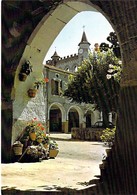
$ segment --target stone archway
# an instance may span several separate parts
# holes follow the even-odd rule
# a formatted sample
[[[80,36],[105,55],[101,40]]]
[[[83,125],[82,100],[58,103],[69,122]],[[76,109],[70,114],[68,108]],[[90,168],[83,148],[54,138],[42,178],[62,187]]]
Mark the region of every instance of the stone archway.
[[[68,109],[67,114],[68,127],[68,131],[71,132],[71,128],[74,127],[82,127],[83,123],[83,114],[81,108],[77,106],[72,106]]]
[[[68,131],[71,132],[71,128],[75,127],[79,127],[79,115],[76,109],[72,108],[69,110],[69,112],[68,116],[69,114],[68,119]]]
[[[49,106],[48,111],[48,115],[47,120],[48,118],[47,125],[48,123],[47,127],[48,125],[47,129],[48,127],[47,131],[50,132],[65,132],[66,117],[66,113],[64,108],[60,103],[54,102],[56,103],[53,103]]]
[[[92,122],[91,119],[92,121],[91,115],[92,117],[92,111],[88,110],[85,115],[86,119],[86,128],[90,128],[92,126]]]
[[[124,192],[135,192],[137,177],[137,166],[136,168],[137,160],[137,141],[136,143],[137,133],[136,129],[137,125],[137,111],[136,113],[137,103],[136,99],[137,95],[137,41],[136,42],[137,34],[136,22],[137,18],[137,4],[136,0],[130,1],[114,1],[116,0],[108,1],[101,0],[99,1],[89,0],[81,1],[74,1],[72,2],[67,0],[63,3],[62,1],[58,1],[56,5],[45,0],[43,4],[34,1],[32,6],[32,2],[26,2],[22,1],[14,2],[14,1],[10,3],[5,1],[2,2],[2,15],[3,19],[2,24],[2,32],[3,36],[2,43],[2,74],[3,72],[2,81],[2,161],[10,161],[10,154],[12,127],[12,111],[13,113],[12,104],[18,85],[16,81],[20,66],[25,59],[30,59],[34,66],[34,71],[42,77],[41,73],[42,71],[42,63],[43,57],[47,51],[49,46],[65,24],[70,20],[69,16],[65,14],[66,20],[62,21],[62,12],[57,13],[61,16],[61,19],[56,17],[57,11],[56,7],[59,6],[60,8],[64,5],[71,11],[66,13],[72,13],[69,15],[73,16],[79,11],[79,5],[83,4],[83,9],[87,10],[92,7],[96,8],[99,11],[106,17],[116,31],[121,46],[123,65],[124,63],[123,75],[121,84],[120,101],[120,110],[118,115],[117,130],[115,148],[114,148],[117,159],[121,159],[121,161],[117,161],[114,154],[114,166],[121,169],[117,169],[120,176],[117,181],[124,187]],[[41,40],[41,36],[37,36],[40,31],[40,26],[44,25],[44,22],[42,18],[53,17],[57,19],[58,29],[53,28],[52,34],[48,33],[52,38],[48,43],[46,49],[40,44],[43,40]],[[19,24],[20,29],[19,33],[13,33],[13,28],[16,32],[16,25]],[[37,65],[37,61],[41,66],[38,72]],[[49,23],[53,27],[54,23],[49,19]],[[55,10],[54,15],[51,9]],[[11,13],[11,18],[7,15]],[[33,39],[36,34],[37,39]],[[117,176],[116,172],[113,178]],[[29,39],[29,37],[32,32],[33,33]],[[19,12],[21,8],[23,11]],[[45,25],[46,29],[48,24]],[[15,83],[14,80],[14,75],[15,77]],[[28,83],[29,86],[31,83]],[[118,186],[120,188],[119,183]]]
[[[62,132],[62,114],[60,109],[58,109],[60,108],[56,106],[52,106],[50,110],[50,114],[49,118],[50,116],[49,125],[49,130],[50,134],[52,132]]]

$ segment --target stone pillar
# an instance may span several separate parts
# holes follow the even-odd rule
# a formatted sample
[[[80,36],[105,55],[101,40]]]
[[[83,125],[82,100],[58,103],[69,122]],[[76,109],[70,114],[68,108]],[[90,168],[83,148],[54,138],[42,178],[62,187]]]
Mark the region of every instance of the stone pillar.
[[[68,121],[64,121],[66,122],[62,122],[62,129],[64,133],[68,133]]]
[[[81,126],[82,128],[86,128],[86,117],[83,117],[83,122]]]
[[[11,145],[12,129],[12,117],[13,119],[12,112],[13,114],[12,105],[12,101],[8,102],[2,102],[1,120],[2,125],[1,128],[1,157],[2,163],[7,163],[11,162],[12,151],[11,150]]]
[[[49,123],[50,125],[49,120],[47,120],[46,127],[46,132],[49,133]]]
[[[109,113],[109,122],[112,122],[112,113]]]
[[[117,128],[116,134],[115,149],[116,152],[115,157],[116,164],[117,170],[117,176],[119,179],[119,185],[123,186],[124,192],[124,193],[131,194],[135,194],[137,191],[137,50],[132,53],[132,55],[130,54],[131,59],[124,62],[124,67],[122,79],[121,83],[120,100],[120,107],[118,115]]]

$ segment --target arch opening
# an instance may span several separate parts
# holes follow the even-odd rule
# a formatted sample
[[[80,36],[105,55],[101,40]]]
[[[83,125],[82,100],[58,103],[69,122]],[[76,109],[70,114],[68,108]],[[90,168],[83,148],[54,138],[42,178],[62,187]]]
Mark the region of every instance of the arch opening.
[[[62,113],[59,107],[55,105],[51,107],[50,110],[49,124],[49,128],[50,132],[58,132],[56,133],[62,132]]]
[[[78,111],[74,108],[72,108],[69,110],[68,119],[69,122],[68,131],[71,132],[71,128],[78,127],[79,127],[79,116]]]

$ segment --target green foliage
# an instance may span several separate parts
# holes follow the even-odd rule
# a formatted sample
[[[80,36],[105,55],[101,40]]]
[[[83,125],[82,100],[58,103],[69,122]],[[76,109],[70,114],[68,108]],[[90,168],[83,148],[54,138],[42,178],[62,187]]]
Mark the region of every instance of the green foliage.
[[[95,109],[96,109],[107,112],[107,113],[113,111],[117,111],[118,102],[119,90],[120,89],[119,80],[115,78],[112,73],[110,78],[111,79],[107,79],[108,70],[110,69],[109,66],[110,64],[114,66],[114,67],[118,67],[122,65],[119,64],[119,60],[110,49],[106,52],[96,52],[92,54],[91,52],[89,55],[89,59],[84,60],[82,64],[78,69],[78,70],[75,75],[71,75],[68,83],[67,88],[64,93],[64,95],[74,99],[72,100],[80,103],[84,102],[87,103],[91,103],[95,105]],[[116,74],[116,72],[112,72],[115,74]],[[119,75],[119,77],[121,73],[120,71]],[[119,71],[119,69],[116,70]]]
[[[102,135],[100,136],[101,140],[101,141],[105,143],[106,146],[107,144],[110,148],[114,143],[115,137],[116,127],[115,127],[111,129],[110,128],[106,128],[105,131],[104,129]]]

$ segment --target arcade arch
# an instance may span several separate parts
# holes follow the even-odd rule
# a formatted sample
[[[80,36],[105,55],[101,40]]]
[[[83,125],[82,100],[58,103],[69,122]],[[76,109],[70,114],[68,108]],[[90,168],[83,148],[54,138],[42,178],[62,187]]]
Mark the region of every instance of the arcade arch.
[[[68,126],[68,131],[71,132],[71,128],[76,127],[81,127],[82,125],[83,113],[80,107],[76,106],[71,106],[68,110],[67,114]]]
[[[48,115],[48,130],[46,131],[53,132],[64,132],[64,127],[63,125],[66,119],[66,113],[64,108],[61,104],[56,102],[57,103],[53,103],[49,106]]]
[[[50,110],[49,123],[49,132],[62,132],[62,115],[61,111],[58,106],[54,105],[55,106],[52,106]]]

